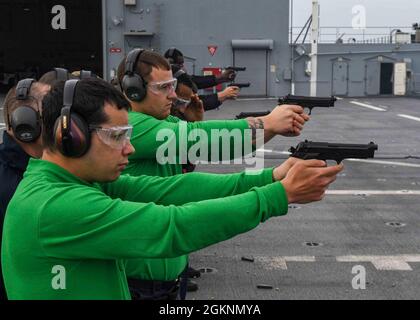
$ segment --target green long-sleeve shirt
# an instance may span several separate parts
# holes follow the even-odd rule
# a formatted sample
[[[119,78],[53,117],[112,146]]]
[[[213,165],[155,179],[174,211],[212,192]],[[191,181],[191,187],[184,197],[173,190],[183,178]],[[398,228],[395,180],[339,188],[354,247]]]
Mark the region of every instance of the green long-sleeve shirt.
[[[227,175],[191,174],[165,178],[145,176],[140,177],[122,176],[115,182],[104,184],[88,184],[55,164],[40,160],[31,160],[25,175],[7,209],[4,226],[2,245],[2,264],[7,294],[10,299],[130,299],[123,260],[137,258],[158,258],[175,257],[195,251],[252,229],[272,216],[286,214],[288,209],[286,194],[281,182],[272,183],[271,172],[267,170],[257,176],[240,174]],[[191,185],[205,185],[205,188],[190,189]]]
[[[226,129],[230,131],[235,130],[239,131],[241,135],[241,145],[247,138],[250,142],[251,137],[246,137],[245,130],[249,128],[246,120],[225,121],[208,121],[189,123],[182,121],[178,117],[169,116],[165,121],[159,120],[151,116],[137,112],[129,112],[129,121],[133,128],[133,132],[131,141],[136,151],[130,158],[130,163],[124,173],[135,176],[142,175],[159,176],[164,177],[177,175],[182,173],[182,165],[179,160],[179,156],[180,144],[185,143],[185,147],[184,151],[188,151],[197,142],[191,141],[186,141],[182,142],[183,138],[187,140],[188,135],[195,129],[200,129],[206,132],[207,136],[211,138],[211,131]],[[146,280],[155,280],[168,281],[176,279],[182,272],[185,268],[188,262],[188,256],[185,255],[174,258],[160,259],[144,259],[128,260],[126,264],[126,276]],[[158,151],[164,143],[176,145],[176,164],[159,164],[157,157]],[[208,150],[216,150],[216,152],[208,155],[221,160],[227,160],[221,151],[222,144],[228,142],[231,146],[230,150],[234,150],[233,145],[234,141],[230,139],[225,141],[208,139],[202,142],[207,143]],[[171,137],[163,142],[157,141],[158,133],[165,130],[169,130],[174,133]],[[196,185],[190,185],[188,193],[194,191]],[[228,159],[233,158],[234,154],[232,152],[228,154]],[[185,132],[182,132],[182,125],[184,125]],[[220,148],[214,148],[215,144]]]
[[[251,138],[251,134],[247,120],[232,120],[208,121],[188,123],[170,115],[165,121],[159,120],[151,116],[137,112],[129,112],[129,122],[133,127],[131,142],[135,149],[135,153],[129,157],[130,162],[125,172],[135,176],[142,175],[155,175],[163,177],[176,175],[182,173],[182,162],[186,163],[186,155],[180,155],[180,151],[189,151],[193,146],[197,147],[201,143],[207,147],[208,151],[208,160],[227,160],[235,158],[236,154],[241,158],[247,150],[244,146],[245,141],[250,144]],[[200,130],[210,138],[215,131],[224,129],[232,133],[237,133],[242,140],[236,142],[234,138],[228,136],[218,139],[209,139],[205,142],[202,138],[194,141],[190,135],[195,129]],[[175,159],[169,164],[162,165],[162,159],[160,150],[165,150],[168,145],[175,146]],[[229,154],[223,154],[222,149],[226,143],[230,143]],[[160,133],[163,139],[157,139]],[[170,131],[174,135],[169,135]],[[189,135],[192,139],[188,139]]]

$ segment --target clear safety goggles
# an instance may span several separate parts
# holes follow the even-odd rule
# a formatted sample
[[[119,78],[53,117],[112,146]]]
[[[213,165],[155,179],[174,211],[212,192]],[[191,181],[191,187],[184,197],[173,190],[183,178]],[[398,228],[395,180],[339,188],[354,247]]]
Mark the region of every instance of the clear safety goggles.
[[[191,100],[186,100],[178,97],[176,101],[173,103],[175,108],[187,107],[191,104]]]
[[[102,142],[114,149],[121,150],[129,143],[132,133],[133,128],[130,124],[126,126],[117,126],[109,128],[105,128],[98,126],[89,126],[90,130],[95,131]]]
[[[177,84],[177,79],[173,78],[173,79],[165,81],[157,82],[152,82],[148,84],[148,86],[151,90],[153,92],[157,94],[163,93],[164,94],[168,95],[176,90]]]

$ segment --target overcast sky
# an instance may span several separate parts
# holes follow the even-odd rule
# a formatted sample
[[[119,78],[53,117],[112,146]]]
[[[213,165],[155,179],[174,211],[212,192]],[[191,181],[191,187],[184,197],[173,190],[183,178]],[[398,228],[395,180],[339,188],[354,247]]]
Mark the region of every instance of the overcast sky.
[[[391,27],[410,27],[401,31],[412,32],[411,26],[414,23],[420,23],[420,0],[319,0],[320,6],[320,12],[321,42],[326,40],[334,42],[337,38],[336,34],[343,35],[344,40],[354,37],[358,40],[362,39],[362,31],[351,28],[338,30],[334,29],[321,29],[324,27],[354,27],[355,23],[361,23],[360,18],[362,14],[365,18],[364,23],[367,28],[365,31],[367,39],[377,38],[388,35],[393,28]],[[312,9],[312,0],[292,0],[294,4],[293,13],[293,27],[302,27],[310,16]],[[369,29],[377,26],[384,27],[389,27],[386,29]],[[294,29],[295,36],[299,33],[299,29]]]
[[[420,22],[420,0],[319,0],[321,7],[321,26],[351,26],[354,15],[351,13],[354,6],[361,5],[366,8],[366,23],[368,27],[373,26],[410,26],[415,22]],[[312,0],[293,0],[294,4],[294,26],[303,26],[311,13],[311,8]]]

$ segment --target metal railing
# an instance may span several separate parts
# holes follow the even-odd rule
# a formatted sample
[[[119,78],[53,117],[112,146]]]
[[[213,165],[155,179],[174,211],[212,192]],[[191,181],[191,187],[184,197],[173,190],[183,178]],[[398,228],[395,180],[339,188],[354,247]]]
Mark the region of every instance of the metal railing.
[[[412,26],[395,26],[385,27],[381,26],[375,27],[367,27],[363,29],[356,29],[352,27],[344,27],[329,26],[325,27],[320,27],[320,32],[319,43],[341,43],[358,44],[362,43],[367,44],[386,44],[395,43],[395,36],[398,31],[402,33],[407,33],[411,36],[414,32]],[[292,27],[292,33],[293,43],[302,33],[305,33],[305,27]],[[309,36],[299,38],[297,43],[302,43],[302,39],[306,43],[310,43],[310,30],[309,32]]]

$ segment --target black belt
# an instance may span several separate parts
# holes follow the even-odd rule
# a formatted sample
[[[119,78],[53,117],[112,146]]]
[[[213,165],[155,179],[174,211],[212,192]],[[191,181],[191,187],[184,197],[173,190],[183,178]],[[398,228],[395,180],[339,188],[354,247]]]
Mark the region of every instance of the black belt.
[[[142,280],[129,278],[128,283],[131,295],[133,300],[176,300],[178,295],[179,287],[179,280],[171,281]]]
[[[188,279],[188,264],[185,269],[181,274],[177,280],[169,281],[143,280],[136,279],[132,278],[127,279],[131,295],[133,300],[177,300],[179,294],[179,300],[185,300],[186,295],[187,291]]]

